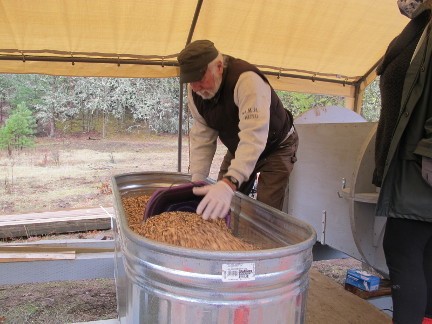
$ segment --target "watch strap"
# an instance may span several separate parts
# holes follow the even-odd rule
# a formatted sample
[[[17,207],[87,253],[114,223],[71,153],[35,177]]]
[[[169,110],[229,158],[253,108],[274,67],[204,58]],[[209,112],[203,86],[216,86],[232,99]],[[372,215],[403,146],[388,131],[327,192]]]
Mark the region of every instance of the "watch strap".
[[[236,191],[239,187],[239,183],[237,179],[231,176],[224,176],[226,177],[222,177],[225,179],[233,185],[234,185]]]

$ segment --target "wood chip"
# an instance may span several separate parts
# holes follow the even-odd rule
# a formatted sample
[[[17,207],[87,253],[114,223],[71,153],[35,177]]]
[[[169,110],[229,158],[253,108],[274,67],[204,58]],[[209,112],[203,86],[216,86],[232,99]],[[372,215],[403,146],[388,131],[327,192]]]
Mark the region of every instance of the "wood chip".
[[[133,231],[142,236],[163,243],[189,248],[218,251],[248,251],[257,249],[255,246],[233,235],[227,226],[224,219],[210,220],[203,220],[201,216],[195,213],[177,211],[164,213],[150,217],[146,222],[142,222],[146,203],[148,202],[149,196],[139,196],[137,197],[124,197],[122,200],[129,226]]]

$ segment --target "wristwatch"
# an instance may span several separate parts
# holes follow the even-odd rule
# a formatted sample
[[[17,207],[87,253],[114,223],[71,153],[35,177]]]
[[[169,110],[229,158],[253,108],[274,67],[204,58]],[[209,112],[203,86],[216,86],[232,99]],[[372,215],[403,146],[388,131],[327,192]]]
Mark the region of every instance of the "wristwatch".
[[[231,176],[224,176],[223,178],[227,180],[232,184],[234,185],[236,190],[238,190],[239,186],[239,183],[237,179]]]

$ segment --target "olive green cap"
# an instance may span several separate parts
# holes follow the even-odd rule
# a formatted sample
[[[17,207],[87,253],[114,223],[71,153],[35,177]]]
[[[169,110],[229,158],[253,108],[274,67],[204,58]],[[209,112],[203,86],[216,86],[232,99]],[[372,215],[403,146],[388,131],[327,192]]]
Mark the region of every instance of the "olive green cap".
[[[218,56],[218,52],[214,45],[212,41],[206,40],[196,40],[185,47],[179,54],[177,58],[180,68],[180,81],[183,83],[187,83],[199,81],[201,80],[206,72],[209,63],[214,60]]]

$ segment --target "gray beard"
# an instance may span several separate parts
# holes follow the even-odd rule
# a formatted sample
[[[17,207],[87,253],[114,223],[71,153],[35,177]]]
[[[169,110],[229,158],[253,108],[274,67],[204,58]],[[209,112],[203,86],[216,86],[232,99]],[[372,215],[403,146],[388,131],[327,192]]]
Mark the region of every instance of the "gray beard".
[[[197,91],[196,93],[201,97],[206,100],[213,98],[215,96],[216,92],[208,90],[204,90],[202,91]]]
[[[209,90],[205,90],[197,91],[196,93],[205,100],[212,99],[216,94],[219,89],[222,82],[222,75],[218,76],[215,76],[213,73],[214,82],[215,80],[215,85],[214,89]]]

